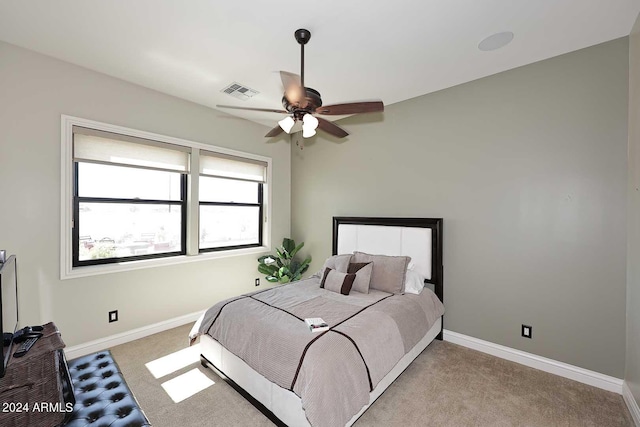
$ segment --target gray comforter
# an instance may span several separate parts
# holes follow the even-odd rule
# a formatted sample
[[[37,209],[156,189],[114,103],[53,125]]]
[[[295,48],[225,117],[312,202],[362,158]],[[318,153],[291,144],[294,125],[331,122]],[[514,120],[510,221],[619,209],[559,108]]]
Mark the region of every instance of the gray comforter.
[[[307,418],[312,426],[343,426],[369,402],[369,393],[409,350],[415,346],[444,312],[444,307],[432,291],[426,289],[419,295],[407,294],[395,295],[373,290],[368,294],[353,292],[346,296],[319,288],[319,278],[313,277],[302,281],[232,298],[216,304],[206,312],[198,333],[209,335],[269,380],[299,396]],[[322,317],[332,328],[327,332],[311,333],[303,319],[311,317]]]

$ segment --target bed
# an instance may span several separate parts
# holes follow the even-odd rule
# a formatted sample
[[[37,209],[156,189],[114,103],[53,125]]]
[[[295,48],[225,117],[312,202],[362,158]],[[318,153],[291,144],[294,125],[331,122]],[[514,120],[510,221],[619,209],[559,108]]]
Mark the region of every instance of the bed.
[[[372,268],[369,293],[353,291],[343,294],[344,288],[332,291],[329,276],[361,281],[360,273],[339,273],[327,267],[308,279],[231,298],[214,305],[197,321],[189,334],[192,341],[199,336],[203,366],[212,367],[277,425],[327,427],[352,425],[424,349],[436,338],[442,339],[443,313],[442,219],[333,217],[333,256],[327,263],[347,258],[350,269],[356,256],[365,261],[358,265]],[[388,286],[386,282],[395,284],[399,273],[393,271],[407,256],[412,260],[403,266],[408,280],[409,270],[417,272],[425,287],[419,294]],[[322,317],[331,328],[327,331],[312,334],[303,320],[308,317]]]

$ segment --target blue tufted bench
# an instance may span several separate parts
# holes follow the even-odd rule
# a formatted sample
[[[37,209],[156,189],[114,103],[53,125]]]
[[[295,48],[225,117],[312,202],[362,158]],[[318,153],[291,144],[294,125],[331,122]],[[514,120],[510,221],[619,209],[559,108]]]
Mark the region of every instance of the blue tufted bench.
[[[66,427],[145,427],[151,425],[127,385],[117,365],[109,351],[103,351],[72,360],[68,362],[69,373],[74,387],[75,406]]]

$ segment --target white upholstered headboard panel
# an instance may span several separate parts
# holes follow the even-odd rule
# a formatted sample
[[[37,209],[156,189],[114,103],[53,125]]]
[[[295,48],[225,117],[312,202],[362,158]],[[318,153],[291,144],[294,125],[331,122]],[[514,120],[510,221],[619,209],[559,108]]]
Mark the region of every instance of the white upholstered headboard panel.
[[[359,224],[338,224],[338,231],[337,254],[345,254],[357,251],[373,254],[388,255],[402,255],[411,257],[415,269],[428,279],[432,279],[432,228],[371,225]]]

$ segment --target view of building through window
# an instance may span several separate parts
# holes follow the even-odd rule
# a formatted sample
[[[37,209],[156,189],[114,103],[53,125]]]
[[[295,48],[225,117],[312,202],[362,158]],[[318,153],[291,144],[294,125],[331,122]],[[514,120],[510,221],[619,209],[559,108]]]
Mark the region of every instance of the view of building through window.
[[[214,206],[200,206],[200,233],[199,237],[200,245],[200,249],[217,248],[223,247],[247,245],[259,243],[259,207]]]
[[[109,203],[80,203],[79,222],[79,259],[83,260],[127,257],[172,252],[177,252],[181,250],[181,233],[182,207],[173,205]]]

